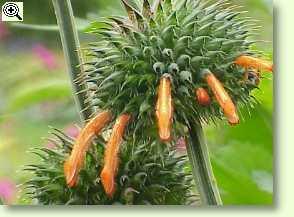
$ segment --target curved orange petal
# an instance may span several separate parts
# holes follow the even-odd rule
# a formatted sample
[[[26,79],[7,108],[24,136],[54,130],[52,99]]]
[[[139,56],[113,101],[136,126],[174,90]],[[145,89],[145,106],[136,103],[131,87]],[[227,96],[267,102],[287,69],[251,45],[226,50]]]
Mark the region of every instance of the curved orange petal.
[[[104,155],[104,166],[100,175],[102,183],[106,193],[109,197],[112,197],[115,191],[115,182],[114,182],[118,167],[118,160],[119,146],[122,141],[123,135],[126,127],[132,115],[128,114],[122,114],[116,121],[113,127],[111,136],[106,146],[106,149]]]
[[[159,136],[162,141],[169,141],[171,138],[171,128],[173,113],[172,99],[171,92],[171,82],[169,77],[165,76],[163,76],[160,80],[160,82],[158,90],[158,95],[156,107],[156,114],[158,126]]]
[[[100,132],[111,119],[111,112],[107,111],[104,111],[100,113],[95,117],[89,121],[81,131],[73,147],[71,154],[64,164],[64,172],[67,184],[70,188],[76,185],[78,177],[78,174],[83,164],[84,158],[94,136],[100,133]]]
[[[239,118],[237,113],[236,108],[230,97],[219,80],[214,76],[215,75],[208,70],[207,70],[204,75],[204,77],[207,83],[211,89],[217,101],[223,110],[224,111],[224,115],[227,117],[228,121],[231,125],[235,125],[239,123]]]
[[[250,67],[254,68],[258,70],[273,71],[273,64],[269,61],[263,60],[255,57],[249,56],[248,56],[242,55],[244,56],[240,56],[233,62],[236,64],[246,68],[250,68]]]

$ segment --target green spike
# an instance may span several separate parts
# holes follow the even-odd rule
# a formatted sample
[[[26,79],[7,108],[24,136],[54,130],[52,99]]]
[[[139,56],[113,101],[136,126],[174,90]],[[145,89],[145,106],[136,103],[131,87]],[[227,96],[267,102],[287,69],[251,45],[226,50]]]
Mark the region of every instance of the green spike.
[[[121,0],[121,1],[123,4],[126,10],[130,21],[134,24],[138,23],[137,22],[136,16],[136,12],[134,8],[125,0]]]
[[[184,9],[186,5],[188,0],[181,0],[183,1],[179,3],[176,7],[176,11],[179,11],[184,10]]]
[[[210,59],[210,58],[202,56],[194,56],[191,60],[191,65],[196,68],[200,66],[203,61],[206,61]]]
[[[190,21],[195,21],[193,20],[197,18],[196,17],[201,13],[201,10],[196,9],[192,11],[189,15],[185,17],[181,23],[184,25],[187,25],[185,24],[192,22]]]
[[[163,0],[163,7],[165,14],[169,15],[172,11],[172,1],[170,0]]]
[[[154,19],[151,17],[149,22],[149,26],[151,29],[155,29],[157,25]]]
[[[148,0],[144,0],[143,3],[142,15],[147,19],[149,20],[152,16],[152,12],[150,4]]]
[[[124,18],[120,17],[115,16],[117,17],[112,16],[114,17],[109,17],[109,19],[113,21],[118,25],[120,26],[125,24],[125,22]]]
[[[184,67],[189,65],[191,60],[191,57],[189,55],[183,54],[182,55],[178,57],[177,62],[177,63],[180,67]]]
[[[163,7],[161,2],[163,1],[159,0],[157,1],[159,2],[157,6],[156,5],[156,10],[154,10],[155,12],[155,19],[156,21],[161,23],[161,19],[163,18],[164,10],[163,12]]]
[[[205,8],[206,14],[210,14],[210,13],[215,11],[217,10],[219,6],[223,6],[227,1],[228,0],[218,0],[217,2]]]
[[[153,12],[155,12],[156,13],[158,9],[159,6],[162,7],[161,4],[162,0],[154,0],[152,8],[153,8]]]
[[[162,37],[163,39],[168,41],[173,38],[174,34],[174,28],[177,26],[173,25],[171,25],[167,26],[167,27],[163,29],[162,33]]]

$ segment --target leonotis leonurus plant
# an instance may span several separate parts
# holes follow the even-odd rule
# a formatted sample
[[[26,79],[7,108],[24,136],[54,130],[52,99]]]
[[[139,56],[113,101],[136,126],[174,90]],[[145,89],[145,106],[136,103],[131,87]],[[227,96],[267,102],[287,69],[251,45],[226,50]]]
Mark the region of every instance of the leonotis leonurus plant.
[[[249,40],[251,26],[245,18],[224,0],[213,3],[197,0],[172,1],[168,0],[155,1],[152,8],[147,0],[136,4],[121,0],[129,17],[112,16],[91,26],[91,32],[97,35],[97,42],[92,43],[88,53],[92,59],[85,64],[86,70],[76,81],[82,84],[86,81],[89,88],[84,90],[89,93],[86,102],[96,111],[81,132],[78,138],[74,141],[59,132],[59,148],[55,150],[42,150],[47,154],[40,154],[45,161],[40,165],[32,165],[26,169],[34,171],[35,177],[28,182],[34,198],[45,204],[110,204],[114,203],[133,204],[183,204],[195,202],[193,184],[183,156],[179,157],[174,154],[174,141],[185,134],[186,126],[192,121],[207,122],[225,117],[232,126],[239,123],[237,106],[250,104],[254,102],[249,92],[258,87],[261,71],[272,71],[272,64],[258,58],[258,54],[251,51],[250,46],[255,42]],[[104,134],[107,142],[99,140],[90,148],[95,136]]]

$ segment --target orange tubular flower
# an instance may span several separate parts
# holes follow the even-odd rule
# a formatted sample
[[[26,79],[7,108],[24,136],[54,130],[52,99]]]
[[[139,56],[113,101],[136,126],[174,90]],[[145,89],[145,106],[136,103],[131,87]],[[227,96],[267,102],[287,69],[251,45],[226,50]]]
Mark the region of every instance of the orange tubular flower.
[[[208,93],[204,88],[200,87],[200,88],[195,89],[196,99],[200,105],[204,106],[208,106],[211,102],[211,101],[210,97]]]
[[[79,135],[74,145],[70,156],[66,161],[64,164],[64,172],[66,179],[67,184],[70,188],[76,185],[78,177],[78,174],[82,166],[84,161],[85,155],[94,136],[100,133],[100,132],[111,119],[111,113],[108,111],[104,111],[100,113],[89,122],[86,125],[82,130]]]
[[[258,70],[273,71],[273,64],[271,62],[257,58],[250,56],[240,56],[235,60],[235,64],[239,65],[246,68],[254,68]]]
[[[156,115],[158,124],[159,136],[162,141],[169,141],[171,138],[171,127],[173,114],[173,110],[171,92],[171,82],[169,77],[167,76],[163,76],[160,81],[159,87],[158,90],[158,97],[156,107]]]
[[[227,117],[228,121],[231,125],[235,125],[239,123],[239,119],[235,106],[230,97],[219,80],[215,77],[213,73],[212,74],[209,70],[205,70],[204,73],[204,77],[207,83],[211,89],[217,101],[223,110],[224,111],[224,115]]]
[[[122,141],[122,139],[126,126],[129,121],[131,117],[129,114],[123,114],[117,119],[115,124],[114,124],[111,136],[107,144],[104,157],[104,166],[100,175],[102,183],[106,193],[109,197],[112,197],[115,191],[115,182],[114,180],[117,172],[118,166],[118,161],[119,146]]]

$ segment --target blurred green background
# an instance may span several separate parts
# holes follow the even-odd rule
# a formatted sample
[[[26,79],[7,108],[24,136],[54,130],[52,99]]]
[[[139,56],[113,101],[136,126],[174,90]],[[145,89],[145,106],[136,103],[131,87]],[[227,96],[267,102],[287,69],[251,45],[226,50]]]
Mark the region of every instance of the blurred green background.
[[[63,129],[67,133],[73,136],[77,134],[78,115],[75,108],[61,48],[61,44],[58,33],[53,26],[52,31],[42,31],[10,25],[0,21],[0,199],[6,203],[15,204],[25,203],[23,198],[19,198],[18,184],[23,182],[30,174],[24,174],[21,170],[23,165],[31,163],[38,159],[27,153],[30,147],[45,146],[51,146],[50,142],[43,139],[47,134],[49,125]],[[224,204],[229,205],[271,204],[273,200],[273,128],[272,124],[273,102],[273,83],[271,74],[265,74],[259,89],[254,92],[255,97],[259,99],[260,104],[250,111],[241,108],[242,120],[239,126],[231,127],[224,123],[220,123],[216,126],[205,126],[207,138],[211,154],[213,167]],[[268,59],[272,58],[273,44],[272,0],[231,0],[236,4],[243,6],[248,12],[247,16],[253,17],[261,27],[257,32],[256,38],[263,40],[254,48],[265,52]],[[106,15],[122,13],[121,6],[118,0],[90,0],[86,1],[72,0],[73,6],[79,29],[83,29],[92,21]],[[24,23],[28,24],[49,25],[56,25],[55,16],[51,1],[43,0],[24,0]],[[83,46],[96,39],[80,31],[80,39]],[[6,1],[0,0],[0,6]]]

